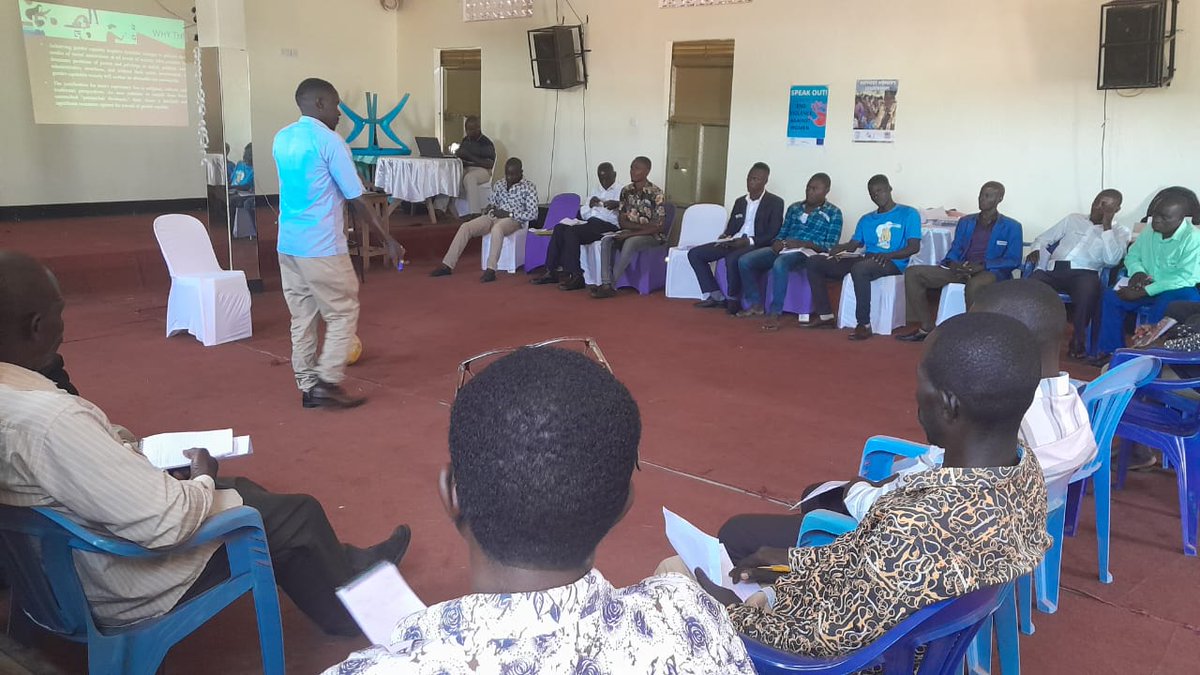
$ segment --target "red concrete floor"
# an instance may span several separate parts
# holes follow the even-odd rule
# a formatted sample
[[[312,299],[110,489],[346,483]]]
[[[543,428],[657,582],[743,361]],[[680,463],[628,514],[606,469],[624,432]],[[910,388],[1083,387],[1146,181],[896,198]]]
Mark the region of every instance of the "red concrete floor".
[[[141,434],[228,426],[254,437],[256,455],[222,464],[222,473],[246,475],[277,491],[308,492],[320,498],[337,530],[351,543],[371,544],[400,522],[412,524],[415,539],[401,570],[428,603],[467,592],[463,546],[435,498],[437,473],[447,456],[445,441],[456,366],[461,359],[493,347],[512,346],[562,335],[593,335],[642,406],[644,471],[636,476],[636,506],[601,546],[597,565],[620,585],[643,578],[671,551],[662,533],[661,507],[667,505],[712,532],[732,513],[781,510],[772,502],[718,485],[790,501],[809,483],[853,473],[864,440],[875,433],[920,439],[913,403],[913,373],[921,348],[885,339],[850,344],[842,331],[760,333],[757,322],[694,309],[688,301],[626,295],[605,302],[528,284],[523,273],[480,286],[476,258],[468,254],[454,277],[429,279],[430,263],[418,263],[402,273],[375,270],[362,289],[364,358],[350,370],[350,387],[372,398],[361,410],[334,412],[301,409],[288,364],[287,312],[275,281],[254,301],[254,339],[207,349],[186,335],[164,339],[165,289],[70,296],[65,356],[74,380],[114,420]],[[1163,472],[1135,475],[1114,500],[1113,585],[1097,583],[1091,502],[1087,502],[1080,535],[1066,543],[1061,607],[1055,615],[1035,614],[1036,634],[1021,640],[1027,673],[1193,673],[1200,658],[1200,560],[1182,556],[1173,476]],[[169,673],[257,673],[257,642],[249,603],[243,601],[182,642],[167,659]],[[284,624],[289,673],[317,673],[363,645],[363,641],[326,638],[284,599]],[[45,643],[67,667],[82,672],[84,658],[78,647]],[[1097,372],[1082,367],[1074,374],[1090,380]]]

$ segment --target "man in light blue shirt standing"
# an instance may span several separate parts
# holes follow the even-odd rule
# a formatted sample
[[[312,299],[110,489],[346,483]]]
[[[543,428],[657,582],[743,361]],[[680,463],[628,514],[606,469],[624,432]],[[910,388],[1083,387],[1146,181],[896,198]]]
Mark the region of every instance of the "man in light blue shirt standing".
[[[348,204],[369,227],[381,229],[377,215],[361,199],[364,190],[346,143],[334,130],[340,119],[340,97],[333,84],[312,77],[301,82],[295,96],[302,117],[276,134],[273,151],[280,182],[280,210],[278,250],[284,296],[291,314],[292,364],[304,407],[352,408],[362,404],[365,398],[348,395],[341,386],[352,342],[355,338],[359,312],[358,283],[348,253],[344,216]],[[326,322],[324,345],[318,358],[318,316]]]

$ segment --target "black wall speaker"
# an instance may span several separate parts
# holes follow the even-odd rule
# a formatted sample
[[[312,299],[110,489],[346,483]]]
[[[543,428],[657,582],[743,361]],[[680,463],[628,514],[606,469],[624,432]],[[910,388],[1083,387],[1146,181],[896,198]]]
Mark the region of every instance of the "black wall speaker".
[[[529,31],[531,58],[533,69],[535,87],[551,89],[567,89],[586,83],[580,76],[580,58],[582,54],[582,48],[576,45],[577,28],[565,26],[557,26]]]
[[[1178,0],[1119,0],[1102,5],[1098,89],[1144,88],[1164,86],[1169,83],[1174,69],[1174,6]]]

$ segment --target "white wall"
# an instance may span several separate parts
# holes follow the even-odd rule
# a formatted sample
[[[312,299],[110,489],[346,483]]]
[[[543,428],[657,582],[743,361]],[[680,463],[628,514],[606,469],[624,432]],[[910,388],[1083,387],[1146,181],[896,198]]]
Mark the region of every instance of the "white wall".
[[[201,167],[194,94],[190,127],[158,128],[34,125],[21,29],[14,3],[8,2],[0,13],[0,111],[0,157],[0,206],[184,198],[205,196],[205,178]],[[251,72],[253,132],[259,192],[275,192],[278,186],[268,151],[275,131],[297,118],[293,95],[296,86],[304,77],[314,76],[332,80],[352,107],[364,112],[363,93],[368,90],[381,93],[380,107],[386,110],[396,103],[397,61],[396,15],[381,9],[377,3],[319,0],[249,0],[246,4],[247,38]],[[157,16],[167,16],[154,0],[85,0],[81,3],[113,10]],[[190,18],[191,0],[164,0],[164,4],[181,17]],[[281,48],[298,49],[296,58],[281,55]],[[189,76],[192,80],[194,65],[189,60]]]
[[[1027,240],[1069,211],[1084,209],[1102,186],[1100,161],[1104,95],[1095,88],[1100,0],[803,0],[762,0],[726,7],[660,10],[652,0],[573,0],[581,15],[591,14],[587,30],[591,82],[586,94],[587,142],[583,140],[585,94],[580,89],[558,94],[559,119],[552,186],[549,168],[556,93],[532,89],[525,30],[554,23],[554,2],[540,2],[534,19],[463,24],[457,1],[411,0],[399,13],[399,91],[414,93],[401,121],[407,135],[431,133],[434,123],[433,71],[437,48],[481,47],[483,63],[482,117],[485,130],[505,154],[523,157],[527,173],[543,193],[586,190],[599,160],[624,165],[639,153],[657,161],[651,179],[661,184],[664,175],[669,51],[673,40],[736,39],[727,201],[740,194],[748,165],[760,159],[773,165],[772,189],[790,201],[799,198],[811,173],[826,170],[834,179],[833,199],[846,211],[848,226],[870,207],[864,183],[875,172],[891,175],[898,199],[916,205],[973,209],[978,188],[985,180],[1001,180],[1009,189],[1003,210],[1027,224]],[[1127,98],[1109,93],[1104,185],[1125,191],[1127,219],[1160,186],[1179,183],[1200,188],[1200,46],[1200,6],[1184,2],[1180,9],[1179,73],[1173,86]],[[899,78],[898,141],[890,146],[849,142],[855,79]],[[826,147],[788,147],[784,141],[788,94],[792,84],[829,84],[832,90]]]

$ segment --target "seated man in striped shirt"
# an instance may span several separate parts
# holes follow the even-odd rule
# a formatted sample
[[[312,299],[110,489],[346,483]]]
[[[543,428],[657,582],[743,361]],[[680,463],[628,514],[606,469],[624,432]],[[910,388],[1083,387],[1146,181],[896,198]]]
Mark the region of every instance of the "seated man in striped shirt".
[[[111,425],[99,407],[58,387],[38,371],[54,367],[56,351],[62,341],[64,302],[52,274],[40,263],[22,254],[0,251],[0,421],[0,504],[19,507],[49,507],[94,530],[154,550],[185,544],[210,516],[242,504],[256,508],[262,517],[277,582],[299,607],[328,634],[355,636],[360,630],[335,596],[335,588],[381,560],[399,563],[410,541],[409,527],[401,525],[388,540],[366,549],[339,542],[319,503],[309,495],[275,495],[248,480],[217,478],[218,464],[205,449],[191,449],[190,478],[180,481],[150,464],[123,430]],[[97,623],[103,627],[122,626],[158,616],[226,579],[230,569],[224,548],[216,543],[152,559],[116,558],[100,553],[75,553],[76,568]]]

